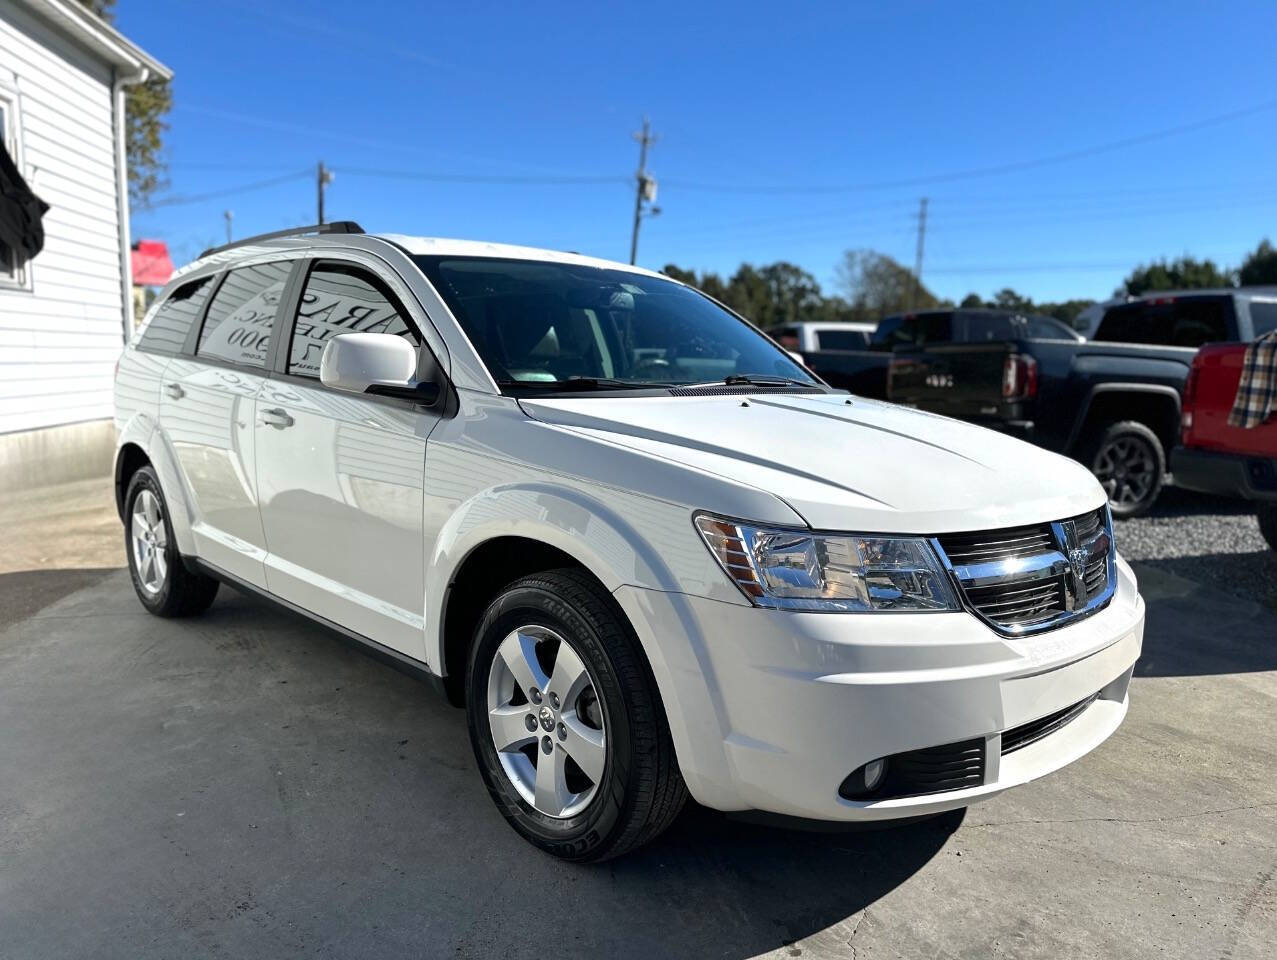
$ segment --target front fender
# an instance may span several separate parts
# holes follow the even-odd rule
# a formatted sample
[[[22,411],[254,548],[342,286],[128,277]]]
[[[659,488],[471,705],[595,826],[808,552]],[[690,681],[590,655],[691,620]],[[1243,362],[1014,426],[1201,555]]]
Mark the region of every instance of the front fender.
[[[533,481],[496,486],[482,491],[457,507],[440,531],[432,555],[427,559],[426,635],[433,640],[426,646],[427,661],[434,673],[444,673],[444,603],[446,592],[466,558],[483,543],[502,537],[521,537],[544,543],[572,557],[613,592],[627,583],[668,591],[680,590],[679,579],[659,549],[604,500],[575,489]],[[652,504],[662,512],[677,510],[669,504]]]

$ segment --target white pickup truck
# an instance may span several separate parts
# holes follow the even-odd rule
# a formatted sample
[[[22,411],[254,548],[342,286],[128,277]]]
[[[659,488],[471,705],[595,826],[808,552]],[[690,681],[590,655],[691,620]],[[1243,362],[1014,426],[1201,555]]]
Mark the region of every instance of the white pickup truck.
[[[532,844],[568,860],[603,860],[651,839],[670,823],[688,795],[712,808],[826,823],[907,818],[961,807],[1057,769],[1095,748],[1121,724],[1145,611],[1132,572],[1116,552],[1104,491],[1080,464],[981,428],[837,392],[811,376],[751,325],[690,288],[649,271],[575,255],[484,243],[366,234],[345,223],[266,236],[207,253],[168,284],[120,359],[115,391],[119,441],[115,478],[133,583],[142,605],[159,616],[195,615],[210,606],[220,582],[272,598],[432,682],[466,711],[477,765],[500,812]]]

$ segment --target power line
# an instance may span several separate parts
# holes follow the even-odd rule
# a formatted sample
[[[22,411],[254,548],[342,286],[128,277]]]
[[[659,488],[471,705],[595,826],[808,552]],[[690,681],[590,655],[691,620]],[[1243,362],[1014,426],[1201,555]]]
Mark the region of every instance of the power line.
[[[626,176],[554,175],[483,175],[456,173],[434,173],[423,171],[342,166],[342,173],[354,176],[434,182],[529,185],[574,185],[627,183],[630,178]]]
[[[1092,262],[1029,264],[1017,264],[997,266],[978,265],[930,267],[930,274],[952,275],[957,274],[987,274],[1049,272],[1096,272],[1117,269],[1129,269],[1132,265],[1132,261],[1127,260],[1119,262]]]
[[[311,171],[299,171],[289,174],[200,194],[174,195],[157,199],[148,204],[148,208],[156,208],[197,203],[259,190],[309,177]]]
[[[785,185],[743,185],[677,180],[667,181],[667,185],[683,189],[729,193],[796,194],[842,193],[921,186],[989,177],[1067,162],[1200,130],[1275,109],[1277,100],[1270,100],[1256,105],[1183,124],[1043,157],[952,172],[886,181],[874,181],[855,184],[836,184],[791,186]]]

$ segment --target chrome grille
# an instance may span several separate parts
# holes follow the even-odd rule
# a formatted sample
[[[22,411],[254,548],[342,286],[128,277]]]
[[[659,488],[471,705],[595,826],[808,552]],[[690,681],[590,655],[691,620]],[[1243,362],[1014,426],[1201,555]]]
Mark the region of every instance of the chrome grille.
[[[970,609],[998,631],[1010,635],[1038,632],[1057,627],[1103,608],[1111,598],[1115,585],[1111,523],[1106,507],[1061,521],[989,531],[940,535],[933,541]]]
[[[966,590],[968,601],[986,616],[1004,625],[1020,625],[1033,624],[1056,616],[1065,611],[1065,591],[1062,577],[1052,577],[1024,586],[1005,587],[1000,585],[985,587],[973,587]]]
[[[1043,524],[1038,526],[1014,528],[1002,531],[947,535],[943,540],[946,552],[953,564],[968,564],[1014,557],[1031,556],[1053,547],[1049,525]]]

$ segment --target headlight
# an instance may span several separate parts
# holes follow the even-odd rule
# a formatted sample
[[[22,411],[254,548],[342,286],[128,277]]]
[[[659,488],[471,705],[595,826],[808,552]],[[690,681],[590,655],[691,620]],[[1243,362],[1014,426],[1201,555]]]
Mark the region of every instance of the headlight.
[[[845,534],[817,534],[801,530],[760,528],[702,513],[694,521],[710,549],[728,575],[756,606],[813,611],[935,611],[959,609],[959,604],[933,549],[925,538]]]

